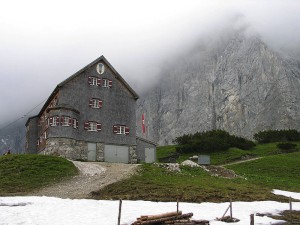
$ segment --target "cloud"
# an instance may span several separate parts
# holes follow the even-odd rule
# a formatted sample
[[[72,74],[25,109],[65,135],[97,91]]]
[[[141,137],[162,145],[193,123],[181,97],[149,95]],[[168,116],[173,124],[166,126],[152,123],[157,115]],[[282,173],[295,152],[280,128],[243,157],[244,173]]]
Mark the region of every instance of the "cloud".
[[[0,128],[7,122],[24,114],[48,97],[57,84],[103,54],[136,91],[141,94],[151,86],[157,79],[161,66],[166,60],[179,54],[194,45],[200,37],[223,28],[233,15],[243,14],[246,21],[269,43],[280,48],[285,46],[290,48],[299,47],[300,33],[300,2],[291,0],[279,1],[241,1],[235,0],[221,1],[202,1],[190,0],[186,1],[166,0],[140,1],[136,0],[118,1],[114,0],[106,1],[93,0],[77,1],[61,0],[45,1],[31,0],[25,1],[13,0],[5,2],[0,11],[0,119]]]

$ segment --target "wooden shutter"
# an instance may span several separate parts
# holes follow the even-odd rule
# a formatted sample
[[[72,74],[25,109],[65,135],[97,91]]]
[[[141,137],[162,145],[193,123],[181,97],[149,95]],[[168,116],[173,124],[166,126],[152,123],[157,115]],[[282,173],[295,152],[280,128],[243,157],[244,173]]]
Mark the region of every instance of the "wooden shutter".
[[[61,125],[64,125],[65,117],[66,116],[62,116],[61,119]]]
[[[110,79],[108,82],[108,85],[111,89],[112,85],[112,81]]]
[[[57,125],[59,125],[60,119],[60,117],[58,116],[56,116],[57,120]]]
[[[91,85],[92,85],[93,79],[93,77],[89,76],[88,79],[88,84]]]
[[[84,129],[87,130],[89,129],[89,122],[87,120],[84,124]]]
[[[101,86],[101,78],[97,78],[97,86]]]
[[[93,105],[93,99],[90,99],[89,102],[89,107],[92,107]]]
[[[101,131],[101,123],[97,123],[97,131]]]
[[[102,106],[102,100],[98,100],[99,102],[99,108],[103,107]]]
[[[49,120],[49,125],[52,126],[53,124],[53,117],[50,117]]]
[[[68,118],[68,125],[71,126],[73,125],[73,121],[69,116]]]
[[[129,127],[125,127],[125,134],[128,135],[129,135],[129,131],[130,131]]]
[[[113,127],[113,132],[115,135],[118,131],[118,127],[119,126],[115,125]]]

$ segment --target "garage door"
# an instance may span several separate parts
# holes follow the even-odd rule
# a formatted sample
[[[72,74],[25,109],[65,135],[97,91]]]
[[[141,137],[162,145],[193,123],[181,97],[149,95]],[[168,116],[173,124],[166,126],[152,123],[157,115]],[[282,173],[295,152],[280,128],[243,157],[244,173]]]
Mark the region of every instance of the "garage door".
[[[105,145],[105,146],[104,153],[104,157],[106,162],[111,162],[128,163],[129,161],[129,155],[128,146],[107,145]]]
[[[145,148],[145,163],[151,163],[155,162],[155,149],[153,148]]]

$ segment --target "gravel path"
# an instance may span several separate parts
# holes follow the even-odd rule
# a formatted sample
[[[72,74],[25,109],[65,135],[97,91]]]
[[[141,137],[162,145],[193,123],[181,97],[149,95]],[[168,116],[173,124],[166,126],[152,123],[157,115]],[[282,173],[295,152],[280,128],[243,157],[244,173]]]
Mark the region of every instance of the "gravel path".
[[[104,162],[83,162],[73,161],[74,165],[80,170],[80,174],[74,177],[69,180],[58,183],[41,189],[28,195],[41,196],[49,196],[63,198],[80,199],[89,198],[90,192],[98,190],[110,184],[118,181],[122,179],[126,178],[135,173],[138,166],[137,164],[106,163]]]

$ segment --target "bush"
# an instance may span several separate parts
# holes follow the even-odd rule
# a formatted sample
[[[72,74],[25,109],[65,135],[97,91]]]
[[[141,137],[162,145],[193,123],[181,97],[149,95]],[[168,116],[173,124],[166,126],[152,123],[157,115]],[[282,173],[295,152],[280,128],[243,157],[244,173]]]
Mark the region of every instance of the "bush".
[[[284,142],[286,143],[278,143],[277,146],[278,148],[284,150],[288,150],[295,149],[297,145],[292,143]]]
[[[266,131],[261,131],[255,134],[254,135],[254,139],[260,143],[280,142],[293,141],[300,141],[300,132],[296,130],[268,130]]]
[[[251,141],[243,138],[231,135],[227,132],[222,130],[213,130],[205,132],[198,132],[194,134],[186,134],[182,136],[176,138],[173,142],[178,145],[175,150],[180,153],[204,153],[222,151],[229,149],[231,147],[236,147],[244,150],[252,148],[255,144]]]

